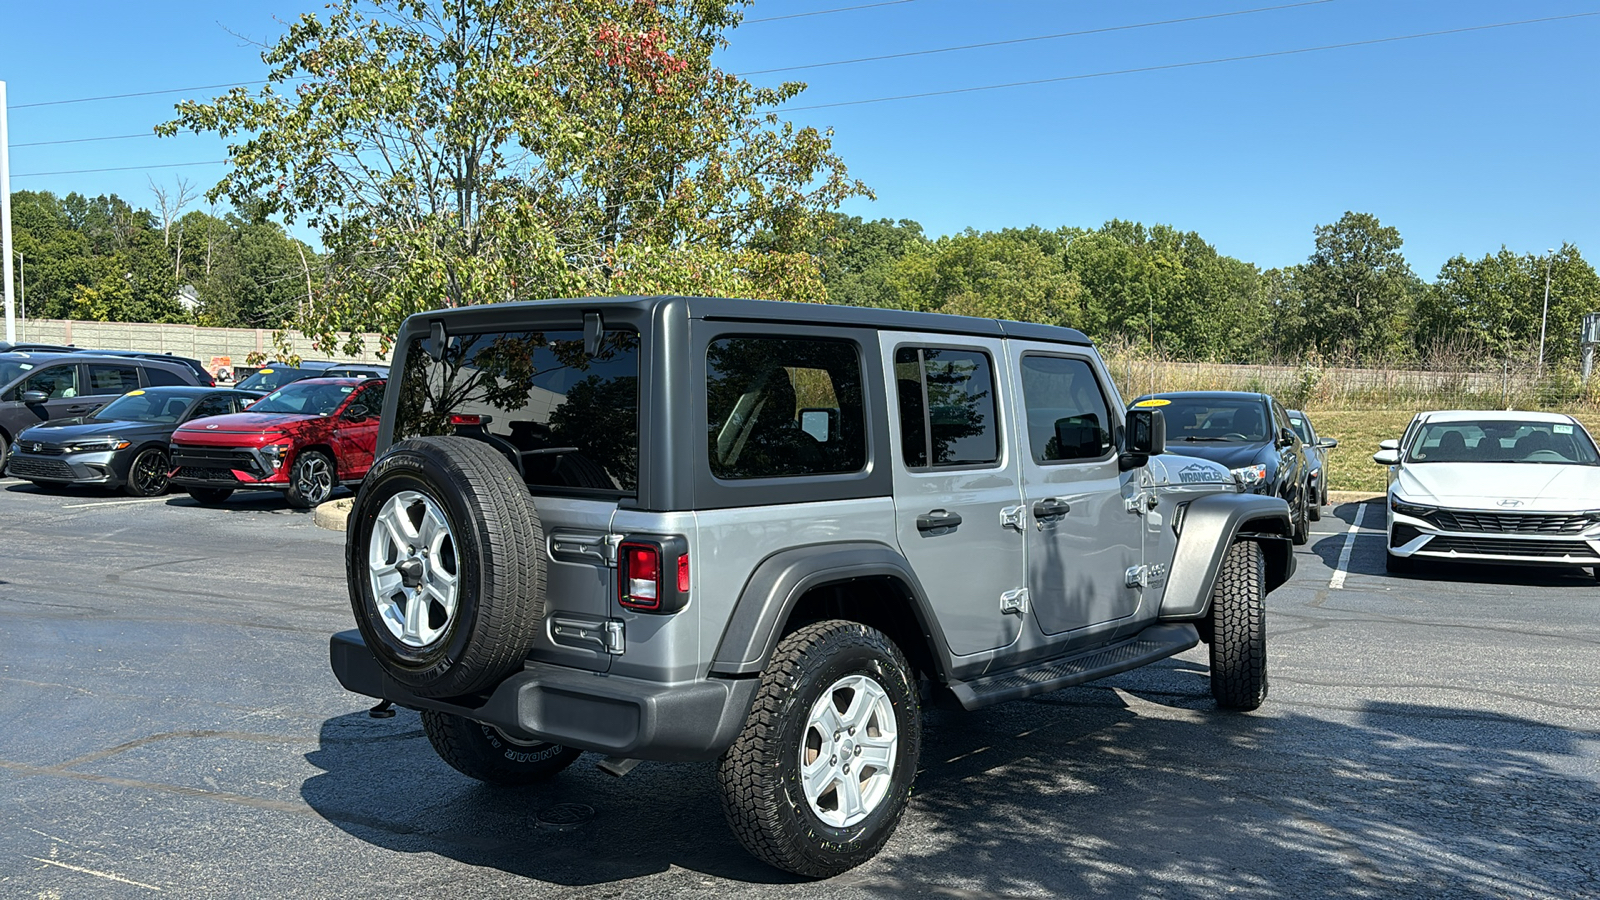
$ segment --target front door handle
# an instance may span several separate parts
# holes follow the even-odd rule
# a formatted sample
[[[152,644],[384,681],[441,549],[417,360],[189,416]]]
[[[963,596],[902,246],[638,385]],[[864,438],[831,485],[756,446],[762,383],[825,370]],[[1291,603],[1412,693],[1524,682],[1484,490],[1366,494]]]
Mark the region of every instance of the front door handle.
[[[962,522],[962,518],[959,514],[941,509],[936,509],[917,518],[917,527],[920,532],[931,535],[943,534],[954,531]]]
[[[1034,517],[1039,520],[1058,518],[1067,515],[1070,511],[1070,503],[1056,498],[1048,498],[1035,503],[1032,509]]]

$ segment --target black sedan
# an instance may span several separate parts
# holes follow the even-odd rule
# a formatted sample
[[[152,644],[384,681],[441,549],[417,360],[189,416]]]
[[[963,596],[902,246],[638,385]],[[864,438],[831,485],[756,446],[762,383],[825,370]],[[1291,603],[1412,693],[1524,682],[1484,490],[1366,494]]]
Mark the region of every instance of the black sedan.
[[[201,417],[239,412],[258,398],[254,394],[226,389],[185,386],[177,387],[154,387],[128,392],[85,417],[54,420],[21,431],[6,467],[6,473],[41,486],[92,484],[118,488],[135,497],[157,496],[167,491],[169,470],[168,445],[173,431],[182,423]]]
[[[1162,409],[1166,423],[1168,446],[1181,453],[1226,465],[1248,492],[1279,496],[1289,504],[1294,544],[1304,544],[1308,541],[1311,497],[1310,467],[1303,443],[1294,430],[1286,410],[1268,394],[1217,391],[1213,392],[1178,392],[1147,395],[1134,402],[1133,407]]]

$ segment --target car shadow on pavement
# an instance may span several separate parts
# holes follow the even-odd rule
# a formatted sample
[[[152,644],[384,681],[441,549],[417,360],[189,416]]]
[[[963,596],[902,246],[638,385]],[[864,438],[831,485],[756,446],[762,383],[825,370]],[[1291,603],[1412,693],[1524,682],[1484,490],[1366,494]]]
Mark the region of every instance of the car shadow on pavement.
[[[1571,733],[1536,721],[1466,709],[1372,701],[1321,718],[1267,706],[1264,714],[1229,714],[1213,709],[1205,665],[1178,659],[1116,677],[1097,686],[1065,690],[972,713],[930,710],[915,795],[900,829],[880,856],[829,885],[881,897],[1022,895],[1208,898],[1232,892],[1251,897],[1484,895],[1580,896],[1600,890],[1583,835],[1592,827],[1575,814],[1600,805],[1597,784],[1571,774],[1593,763]],[[302,797],[320,814],[354,836],[397,852],[432,854],[568,887],[605,884],[679,869],[756,885],[799,881],[748,857],[723,822],[712,764],[643,764],[623,780],[597,773],[590,754],[542,788],[501,788],[479,785],[449,769],[430,749],[414,713],[403,709],[394,719],[374,720],[359,712],[325,721],[319,749],[306,757],[324,772],[303,784]],[[538,812],[567,802],[595,809],[589,823],[562,832],[538,825]],[[1165,708],[1141,715],[1144,703]]]

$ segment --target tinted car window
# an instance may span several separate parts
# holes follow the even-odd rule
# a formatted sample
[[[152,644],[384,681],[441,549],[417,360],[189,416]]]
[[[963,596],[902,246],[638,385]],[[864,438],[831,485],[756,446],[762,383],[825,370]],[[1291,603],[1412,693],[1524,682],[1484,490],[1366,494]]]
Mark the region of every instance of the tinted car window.
[[[0,359],[0,385],[7,384],[27,372],[36,368],[36,363],[20,360]]]
[[[1163,409],[1170,440],[1262,442],[1269,439],[1269,421],[1266,406],[1259,400],[1208,399],[1204,400],[1175,399]]]
[[[94,414],[94,418],[109,421],[131,421],[153,423],[175,423],[179,421],[184,411],[192,401],[191,397],[136,391],[113,400]]]
[[[365,406],[370,417],[381,413],[384,400],[385,383],[378,383],[367,386],[363,389],[359,397],[355,398],[352,405],[359,404]]]
[[[19,399],[22,392],[41,391],[50,399],[73,398],[79,395],[77,365],[67,364],[44,369],[32,375],[19,385],[16,396],[8,399]]]
[[[988,354],[978,350],[925,347],[902,347],[895,351],[895,378],[899,399],[903,458],[908,467],[985,465],[999,460],[999,439],[995,409],[992,364]]]
[[[251,407],[251,412],[270,413],[293,413],[323,416],[331,415],[356,388],[352,385],[295,382],[266,396]]]
[[[716,339],[707,349],[708,448],[711,472],[719,478],[736,479],[859,472],[866,460],[865,431],[860,354],[856,344],[846,341],[753,336]]]
[[[228,414],[235,411],[237,407],[236,398],[226,395],[210,395],[201,400],[190,418],[198,418]]]
[[[635,331],[605,330],[597,355],[586,355],[581,330],[535,332],[500,332],[452,335],[440,361],[430,357],[426,338],[412,339],[397,389],[401,391],[393,434],[395,440],[418,436],[459,433],[488,439],[516,462],[528,485],[617,494],[637,491],[639,444],[639,338]],[[451,424],[451,416],[478,416],[488,420],[481,424]]]
[[[178,374],[161,367],[152,366],[144,368],[145,376],[151,386],[177,386],[187,384]]]
[[[109,364],[87,364],[90,394],[121,394],[141,387],[137,367]]]
[[[1407,461],[1419,463],[1444,462],[1506,462],[1588,464],[1594,465],[1598,463],[1595,447],[1580,427],[1567,423],[1520,421],[1490,421],[1478,423],[1455,421],[1451,422],[1431,422],[1421,427],[1408,452]]]
[[[1101,458],[1111,453],[1114,441],[1109,407],[1094,371],[1085,360],[1029,354],[1023,357],[1021,367],[1023,396],[1026,409],[1030,451],[1034,459],[1040,463]]]
[[[1307,420],[1301,417],[1291,415],[1290,418],[1291,427],[1304,443],[1311,443],[1312,439],[1309,427]]]
[[[301,369],[281,367],[268,367],[260,370],[237,384],[235,388],[244,390],[271,391],[302,378],[310,377],[314,373]]]

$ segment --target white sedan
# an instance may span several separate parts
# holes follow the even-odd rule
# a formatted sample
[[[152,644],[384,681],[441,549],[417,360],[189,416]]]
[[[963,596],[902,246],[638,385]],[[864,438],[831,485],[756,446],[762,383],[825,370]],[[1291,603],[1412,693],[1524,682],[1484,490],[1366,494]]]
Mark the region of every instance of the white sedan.
[[[1452,561],[1595,567],[1595,578],[1600,581],[1600,455],[1585,428],[1569,415],[1512,411],[1438,411],[1418,414],[1400,441],[1384,441],[1373,461],[1389,466],[1387,568],[1392,572],[1410,570],[1418,559]]]

